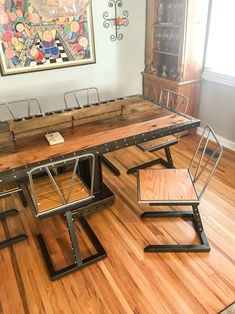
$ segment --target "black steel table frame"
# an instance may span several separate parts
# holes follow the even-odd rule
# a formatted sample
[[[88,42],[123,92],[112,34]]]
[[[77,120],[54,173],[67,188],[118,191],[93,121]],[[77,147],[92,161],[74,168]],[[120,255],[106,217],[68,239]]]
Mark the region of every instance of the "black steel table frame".
[[[119,176],[120,174],[120,170],[107,158],[104,154],[103,156],[102,154],[101,159],[103,163],[115,176]]]
[[[161,164],[167,168],[174,168],[174,165],[170,150],[170,146],[176,144],[169,144],[164,147],[160,147],[157,149],[149,150],[149,152],[153,152],[164,148],[166,159],[165,161],[162,157],[153,160],[149,162],[144,163],[128,169],[127,172],[127,174],[131,174],[136,172],[137,170],[141,169],[145,169],[152,166],[157,164]]]
[[[18,180],[27,176],[27,172],[34,167],[55,161],[55,162],[63,159],[78,155],[82,155],[87,153],[91,153],[98,157],[99,156],[104,154],[110,152],[141,143],[165,136],[185,131],[200,126],[200,120],[195,118],[189,117],[189,120],[185,122],[167,127],[147,132],[124,138],[103,144],[86,149],[83,149],[48,159],[35,163],[26,166],[18,167],[14,169],[4,171],[0,173],[0,182],[6,182]]]

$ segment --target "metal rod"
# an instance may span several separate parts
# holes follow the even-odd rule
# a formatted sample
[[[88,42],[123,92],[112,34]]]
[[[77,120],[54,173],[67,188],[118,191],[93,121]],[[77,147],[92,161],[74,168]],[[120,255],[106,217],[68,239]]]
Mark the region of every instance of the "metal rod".
[[[71,93],[73,95],[79,107],[81,107],[80,104],[77,94],[78,93],[84,91],[86,91],[87,95],[87,104],[90,104],[90,91],[94,90],[96,92],[96,96],[99,103],[100,103],[100,98],[98,90],[96,87],[88,87],[90,88],[86,88],[70,91],[68,91],[64,93],[64,99],[65,107],[68,108],[67,95],[68,97]]]
[[[196,182],[202,174],[209,164],[211,160],[216,154],[217,152],[218,156],[216,158],[215,163],[211,170],[210,171],[209,175],[206,180],[203,187],[199,193],[198,192],[198,196],[199,200],[201,198],[213,175],[221,157],[223,152],[223,148],[218,140],[216,135],[213,130],[210,126],[206,126],[202,134],[195,153],[191,161],[190,165],[188,169],[190,174],[193,179],[193,183],[196,191],[195,182],[196,184]],[[201,169],[200,167],[207,148],[210,137],[211,135],[217,145],[217,146],[210,157],[209,156],[204,166]],[[195,175],[193,177],[191,170],[197,154],[198,154],[199,149],[203,140],[204,140],[204,135],[207,130],[208,132],[206,139],[206,142],[196,169]]]
[[[67,199],[66,203],[68,203],[72,192],[74,181],[76,174],[79,160],[77,159],[76,159],[74,167],[72,176],[70,185]]]
[[[81,107],[77,96],[75,92],[74,91],[74,96],[77,103],[78,107]]]
[[[11,110],[10,109],[8,105],[8,104],[7,102],[6,106],[13,119],[15,119],[15,117]]]
[[[28,117],[30,117],[30,100],[28,98],[27,102],[28,100]]]
[[[45,167],[45,169],[49,177],[49,178],[56,189],[63,203],[66,204],[66,200],[60,190],[54,178],[51,173],[51,172],[48,167]]]

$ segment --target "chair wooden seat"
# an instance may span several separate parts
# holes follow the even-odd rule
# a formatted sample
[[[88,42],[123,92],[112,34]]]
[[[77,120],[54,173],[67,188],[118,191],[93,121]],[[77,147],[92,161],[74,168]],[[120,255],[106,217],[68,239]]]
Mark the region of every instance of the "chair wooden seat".
[[[138,201],[142,203],[150,203],[175,202],[180,202],[180,203],[189,201],[192,202],[198,202],[198,197],[192,182],[188,169],[148,169],[144,170],[139,170],[139,190]]]
[[[156,139],[139,144],[135,145],[144,151],[151,151],[159,149],[167,145],[170,145],[178,143],[179,139],[177,135],[168,135],[170,136],[165,136],[161,138]]]
[[[46,177],[41,177],[34,180],[35,195],[36,197],[39,212],[44,212],[56,207],[62,206],[63,204],[62,200],[48,176],[44,176]],[[70,202],[74,202],[78,199],[80,199],[90,196],[87,187],[83,183],[78,176],[76,176],[72,191],[70,198]],[[73,172],[69,171],[58,175],[54,177],[59,188],[65,199],[69,192],[70,185],[71,181],[72,173]],[[30,184],[27,184],[28,190],[30,191]]]

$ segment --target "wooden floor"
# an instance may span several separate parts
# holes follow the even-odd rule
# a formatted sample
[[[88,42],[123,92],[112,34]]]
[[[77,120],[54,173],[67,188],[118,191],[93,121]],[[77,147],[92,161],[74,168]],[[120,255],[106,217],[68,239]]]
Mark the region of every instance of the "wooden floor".
[[[35,236],[41,231],[45,236],[57,267],[65,266],[72,260],[66,228],[62,217],[49,218],[39,221],[34,217],[31,208],[23,208],[20,201],[16,196],[1,201],[1,210],[13,207],[20,208],[20,217],[12,217],[0,223],[0,239],[23,231],[27,233],[29,239],[19,243],[10,248],[0,250],[0,313],[103,313],[175,313],[184,314],[217,313],[235,301],[235,153],[225,150],[221,163],[205,194],[200,206],[200,210],[205,230],[211,246],[211,253],[143,253],[143,247],[148,244],[196,242],[196,237],[190,222],[179,219],[168,220],[164,219],[152,221],[148,220],[141,221],[140,216],[142,211],[148,209],[149,205],[138,205],[136,199],[136,175],[125,175],[127,168],[152,159],[153,155],[144,153],[137,148],[128,148],[109,154],[110,158],[121,170],[121,177],[116,177],[104,168],[104,180],[116,195],[115,205],[89,216],[88,220],[108,253],[108,258],[55,282],[50,282]],[[187,165],[195,144],[195,136],[185,136],[172,151],[176,167],[183,167]],[[87,256],[92,249],[88,239],[82,238],[81,245],[83,255]],[[76,222],[78,234],[82,233],[80,225]]]

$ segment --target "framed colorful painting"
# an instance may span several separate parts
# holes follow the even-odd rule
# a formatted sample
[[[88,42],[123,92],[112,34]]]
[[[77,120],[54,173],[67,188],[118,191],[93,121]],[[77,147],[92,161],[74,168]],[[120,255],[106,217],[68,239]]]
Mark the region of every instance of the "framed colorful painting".
[[[35,71],[61,68],[69,66],[81,65],[95,62],[95,53],[92,14],[91,0],[90,0],[86,11],[79,15],[75,16],[61,17],[54,19],[41,16],[28,0],[0,0],[0,53],[1,71],[2,75],[8,75]]]

